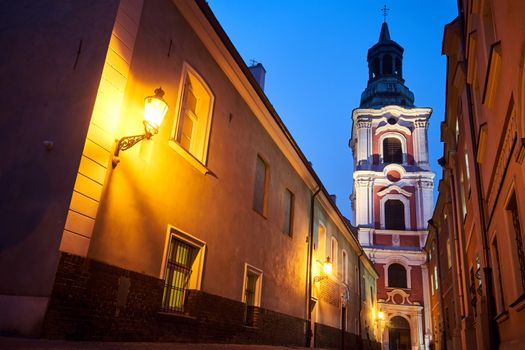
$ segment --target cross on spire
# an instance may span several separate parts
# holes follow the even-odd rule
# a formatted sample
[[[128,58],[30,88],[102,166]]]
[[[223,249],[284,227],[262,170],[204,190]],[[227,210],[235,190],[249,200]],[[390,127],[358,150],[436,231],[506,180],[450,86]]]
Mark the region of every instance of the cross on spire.
[[[387,7],[386,3],[383,8],[381,10],[383,13],[384,18],[384,22],[386,22],[386,18],[388,14],[388,10],[389,11],[391,10]]]

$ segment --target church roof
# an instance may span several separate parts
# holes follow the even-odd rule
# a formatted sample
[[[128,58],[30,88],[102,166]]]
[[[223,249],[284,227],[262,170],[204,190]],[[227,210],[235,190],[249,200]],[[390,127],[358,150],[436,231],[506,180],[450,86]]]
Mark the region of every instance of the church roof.
[[[387,22],[383,22],[381,29],[379,40],[379,42],[389,41],[391,40],[388,26]]]

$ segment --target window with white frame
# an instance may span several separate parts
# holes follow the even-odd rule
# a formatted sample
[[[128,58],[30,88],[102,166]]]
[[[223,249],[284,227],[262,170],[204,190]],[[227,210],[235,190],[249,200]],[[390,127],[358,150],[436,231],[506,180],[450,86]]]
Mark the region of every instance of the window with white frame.
[[[181,147],[192,155],[195,159],[204,164],[206,163],[207,151],[211,122],[214,97],[204,80],[193,68],[186,64],[183,66],[183,76],[179,111],[178,116],[173,134],[173,140]]]
[[[170,229],[167,245],[167,252],[165,256],[164,271],[164,290],[162,302],[162,310],[167,312],[182,313],[184,312],[186,293],[188,289],[199,289],[201,281],[204,260],[205,244],[195,238],[174,229]]]
[[[348,284],[348,258],[347,253],[344,249],[342,252],[342,269],[343,277],[342,279],[345,284]]]
[[[245,304],[245,314],[244,321],[247,326],[254,326],[255,316],[255,308],[260,306],[261,299],[262,275],[263,275],[262,271],[252,266],[245,264],[244,288],[243,289],[243,301]]]
[[[330,255],[333,268],[334,274],[337,274],[338,254],[338,245],[337,240],[333,237],[332,236],[331,242],[331,246]]]

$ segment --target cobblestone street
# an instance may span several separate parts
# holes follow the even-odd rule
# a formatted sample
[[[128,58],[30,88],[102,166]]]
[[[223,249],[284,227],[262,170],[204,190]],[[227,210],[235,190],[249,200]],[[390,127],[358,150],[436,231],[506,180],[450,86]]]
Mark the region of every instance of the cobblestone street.
[[[137,350],[217,350],[278,350],[301,349],[306,349],[301,347],[288,347],[276,346],[254,345],[232,344],[199,344],[177,343],[158,343],[136,342],[132,343],[120,342],[82,342],[62,341],[31,339],[4,337],[0,337],[0,349],[27,350],[41,349],[50,350],[65,350],[74,349],[97,350],[118,350],[122,349]]]

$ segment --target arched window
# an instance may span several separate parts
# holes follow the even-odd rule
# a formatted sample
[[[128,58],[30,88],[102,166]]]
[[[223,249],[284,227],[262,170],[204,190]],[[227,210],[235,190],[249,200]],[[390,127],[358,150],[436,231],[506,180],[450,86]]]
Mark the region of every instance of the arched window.
[[[399,76],[400,77],[402,77],[402,67],[401,60],[398,58],[396,58],[395,61],[395,74]]]
[[[384,210],[385,216],[385,229],[390,230],[405,230],[405,221],[404,204],[400,200],[394,199],[390,199],[385,202],[384,206],[385,206]]]
[[[388,268],[388,283],[389,287],[400,288],[407,288],[407,274],[405,269],[402,265],[395,263],[391,264]]]
[[[373,78],[377,78],[379,74],[380,68],[380,63],[378,58],[375,58],[372,63],[372,68]]]
[[[334,238],[332,238],[331,243],[331,249],[330,253],[332,265],[333,265],[333,271],[336,272],[337,272],[338,246],[337,240]]]
[[[387,54],[383,58],[383,64],[382,66],[383,74],[392,74],[393,67],[393,63],[392,56]]]
[[[383,140],[383,159],[384,163],[391,163],[402,164],[403,160],[403,155],[401,142],[399,139],[392,137],[388,137]]]
[[[342,269],[343,277],[342,279],[344,283],[348,284],[348,259],[347,254],[345,250],[343,250],[342,253]]]

